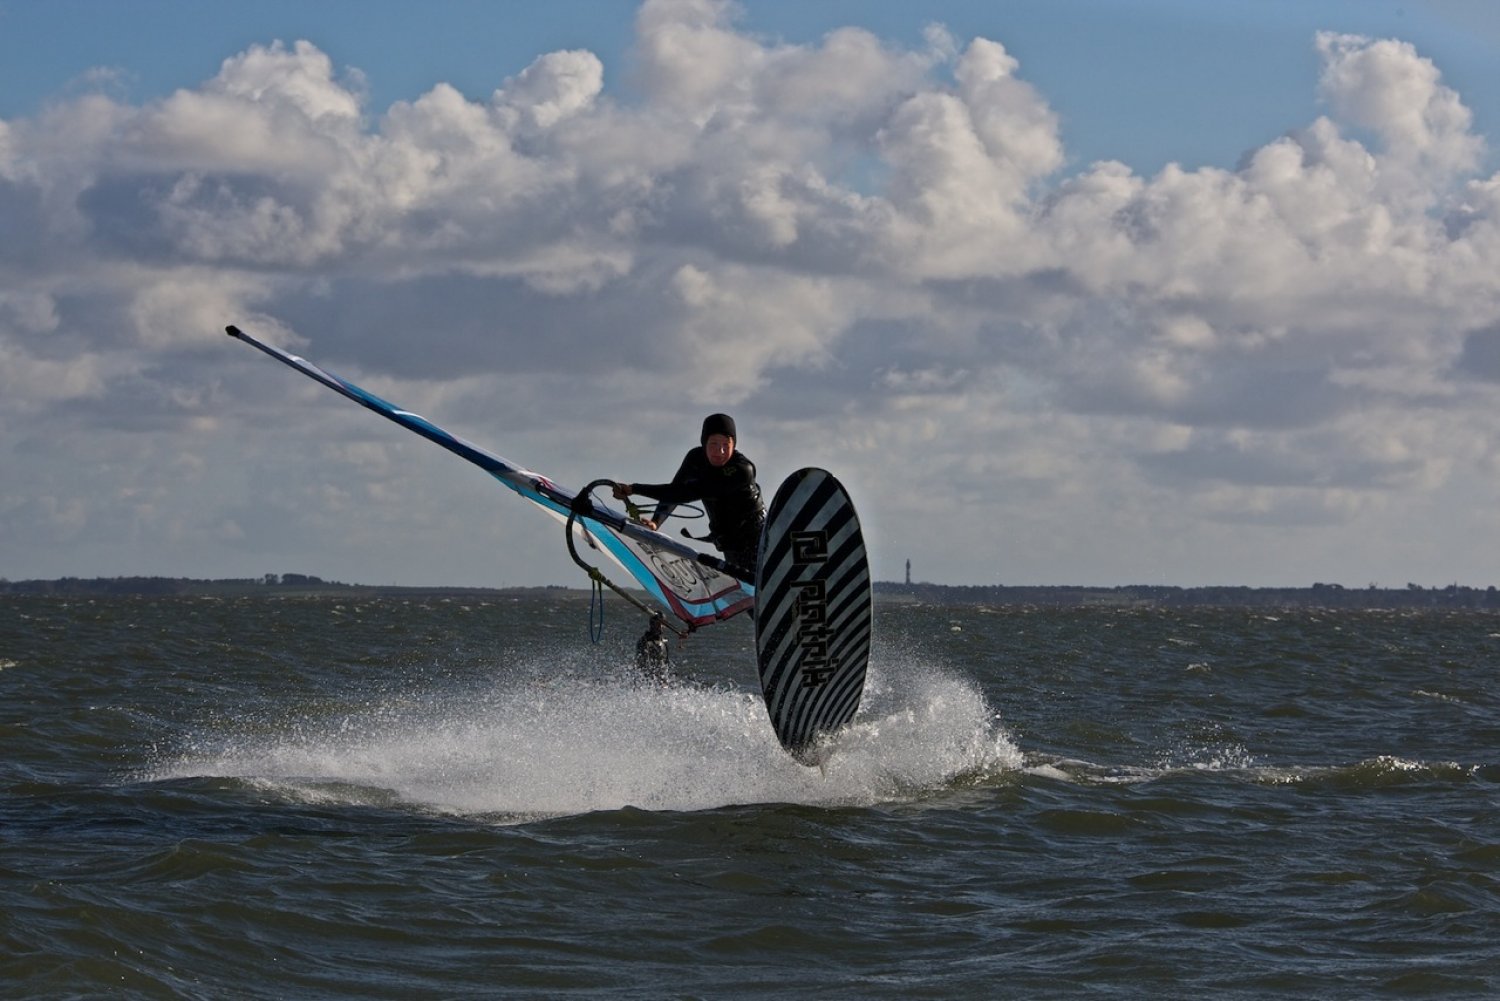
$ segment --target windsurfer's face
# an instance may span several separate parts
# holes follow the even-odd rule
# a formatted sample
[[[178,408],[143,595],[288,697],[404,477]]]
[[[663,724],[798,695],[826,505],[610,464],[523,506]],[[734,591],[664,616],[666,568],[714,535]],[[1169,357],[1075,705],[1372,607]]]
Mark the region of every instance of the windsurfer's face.
[[[727,463],[734,453],[734,440],[724,435],[715,434],[709,436],[704,446],[709,463],[715,467],[721,467]]]

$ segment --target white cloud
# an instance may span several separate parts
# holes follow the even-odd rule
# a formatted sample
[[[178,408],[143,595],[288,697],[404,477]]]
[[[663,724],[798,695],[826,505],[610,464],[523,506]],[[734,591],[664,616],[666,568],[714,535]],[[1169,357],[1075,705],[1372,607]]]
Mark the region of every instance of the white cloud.
[[[1020,65],[998,42],[977,38],[968,48],[955,70],[960,87],[959,91],[973,118],[975,131],[991,157],[1013,173],[1011,180],[1015,187],[1012,197],[1020,197],[1030,183],[1055,171],[1064,160],[1056,116],[1030,85],[1015,77]]]
[[[1342,118],[1381,137],[1390,166],[1429,173],[1429,182],[1474,169],[1484,148],[1483,140],[1471,133],[1472,115],[1455,92],[1441,84],[1437,67],[1408,43],[1321,32],[1316,41],[1325,64],[1319,90]]]
[[[183,168],[253,173],[281,173],[307,177],[337,168],[340,145],[347,145],[361,118],[360,97],[350,86],[335,80],[330,59],[309,42],[299,40],[289,49],[278,41],[269,46],[253,46],[244,53],[225,60],[219,75],[196,90],[181,90],[138,116],[126,134],[125,161],[151,170],[170,165]]]
[[[755,41],[737,34],[730,25],[736,7],[726,0],[646,0],[636,17],[641,79],[652,101],[703,126],[717,114],[733,113],[736,107],[743,107],[749,96],[748,84],[766,57],[766,50]]]
[[[4,398],[0,411],[9,414],[13,421],[43,411],[46,407],[59,401],[95,398],[104,395],[109,377],[121,374],[120,369],[110,358],[96,354],[75,355],[64,360],[54,360],[25,350],[24,346],[0,341],[0,397]]]
[[[528,124],[537,128],[548,128],[587,109],[599,95],[603,86],[603,65],[594,54],[586,51],[568,51],[548,54],[540,58],[494,95],[494,104],[512,109]]]
[[[39,291],[19,289],[0,291],[0,322],[23,334],[45,333],[56,329],[59,323],[55,298]]]
[[[227,562],[266,540],[270,525],[222,486],[235,448],[271,455],[269,442],[225,439],[227,423],[271,413],[290,449],[329,446],[325,421],[343,404],[226,346],[225,322],[256,328],[521,461],[583,478],[672,465],[706,408],[737,407],[767,477],[789,464],[823,460],[858,481],[893,553],[925,546],[935,508],[957,505],[967,541],[939,544],[951,579],[996,579],[986,566],[1016,541],[1001,525],[1029,526],[1017,574],[1039,581],[1053,565],[1119,575],[1157,539],[1182,570],[1213,565],[1213,546],[1259,560],[1255,547],[1224,543],[1227,526],[1315,526],[1345,540],[1384,527],[1391,512],[1440,507],[1462,471],[1496,464],[1494,395],[1500,388],[1500,178],[1475,175],[1485,146],[1466,107],[1431,62],[1408,43],[1323,33],[1314,39],[1327,113],[1250,152],[1238,168],[1169,166],[1150,178],[1108,161],[1067,174],[1058,116],[1000,40],[956,42],[934,27],[922,48],[906,51],[855,27],[797,46],[740,32],[733,5],[705,0],[650,0],[637,14],[637,94],[613,100],[599,58],[586,51],[546,52],[480,102],[444,83],[369,120],[359,79],[309,42],[249,47],[203,84],[137,108],[95,95],[57,102],[36,118],[0,122],[0,217],[22,233],[0,250],[0,441],[20,465],[65,461],[68,448],[24,452],[51,425],[117,427],[116,448],[162,449],[192,461],[154,468],[198,485],[214,506],[198,515],[136,489],[130,531],[175,553],[208,544]],[[275,509],[338,559],[442,490],[408,483],[410,462],[390,462],[368,414],[348,413],[338,433],[363,436],[320,467],[268,468],[260,484],[289,480]],[[105,473],[78,462],[26,493],[9,480],[6,510],[86,536]],[[1100,556],[1112,531],[1142,539]],[[476,557],[459,572],[475,581],[491,564]]]
[[[310,42],[299,40],[289,50],[279,41],[269,46],[253,46],[244,53],[225,60],[218,76],[203,89],[211,93],[219,93],[264,105],[284,105],[295,107],[311,121],[328,123],[357,118],[361,112],[359,98],[347,87],[334,82],[332,61]]]
[[[253,276],[239,273],[225,273],[203,268],[183,268],[154,275],[134,293],[128,310],[139,341],[148,348],[157,349],[202,343],[205,332],[223,328],[225,317],[238,318],[246,324],[268,320],[252,311],[252,304],[269,296],[266,284]]]

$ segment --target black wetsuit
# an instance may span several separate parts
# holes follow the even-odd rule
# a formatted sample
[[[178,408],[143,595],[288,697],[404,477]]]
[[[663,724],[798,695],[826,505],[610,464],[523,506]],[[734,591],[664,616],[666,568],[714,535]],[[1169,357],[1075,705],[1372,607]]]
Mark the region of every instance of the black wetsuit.
[[[764,520],[764,507],[753,461],[736,451],[722,467],[715,467],[709,462],[705,449],[701,446],[688,451],[670,484],[634,484],[635,492],[659,501],[655,519],[659,527],[678,503],[701,502],[708,517],[710,541],[722,552],[728,562],[749,573],[755,573],[761,532]]]

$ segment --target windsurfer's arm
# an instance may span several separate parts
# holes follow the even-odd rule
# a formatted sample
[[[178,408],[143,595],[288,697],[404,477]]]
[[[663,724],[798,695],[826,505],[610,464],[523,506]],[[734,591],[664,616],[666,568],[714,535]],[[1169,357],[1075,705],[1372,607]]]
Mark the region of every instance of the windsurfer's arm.
[[[661,522],[672,511],[672,506],[668,505],[664,510],[659,504],[654,518],[640,517],[633,508],[632,513],[638,522],[649,529],[656,530]],[[612,494],[616,500],[627,500],[633,495],[639,493],[648,496],[637,484],[615,482],[612,488]]]
[[[694,499],[690,492],[687,496],[678,497],[684,484],[626,484],[632,494],[638,494],[658,501],[651,520],[642,519],[642,523],[653,529],[658,528],[671,514],[675,509],[679,499],[684,501]],[[672,500],[662,496],[663,492],[672,496]]]
[[[615,499],[624,500],[633,495],[638,494],[658,501],[653,518],[641,522],[655,530],[673,513],[678,504],[702,499],[705,482],[695,473],[694,455],[702,449],[689,452],[684,458],[670,483],[660,484],[616,483],[614,490]]]

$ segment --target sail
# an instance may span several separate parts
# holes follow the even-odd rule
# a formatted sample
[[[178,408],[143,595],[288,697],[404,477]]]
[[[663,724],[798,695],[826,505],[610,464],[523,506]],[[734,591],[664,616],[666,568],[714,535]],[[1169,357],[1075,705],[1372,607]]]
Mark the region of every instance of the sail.
[[[730,617],[753,606],[755,586],[723,561],[630,520],[624,513],[589,500],[573,518],[574,532],[583,533],[648,592],[650,596],[684,622],[694,627]],[[566,521],[577,499],[577,493],[444,430],[420,415],[407,411],[300,357],[267,344],[231,325],[226,332],[354,401],[479,466],[504,485],[548,513]]]

